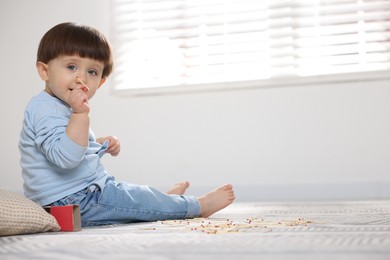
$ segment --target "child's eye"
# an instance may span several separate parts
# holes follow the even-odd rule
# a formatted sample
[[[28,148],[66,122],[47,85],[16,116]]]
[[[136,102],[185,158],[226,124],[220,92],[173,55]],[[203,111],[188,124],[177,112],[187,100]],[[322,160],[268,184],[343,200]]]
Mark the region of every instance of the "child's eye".
[[[94,76],[98,75],[98,72],[95,70],[89,70],[88,73]]]
[[[70,70],[72,70],[72,71],[77,69],[78,68],[74,65],[69,65],[66,67]]]

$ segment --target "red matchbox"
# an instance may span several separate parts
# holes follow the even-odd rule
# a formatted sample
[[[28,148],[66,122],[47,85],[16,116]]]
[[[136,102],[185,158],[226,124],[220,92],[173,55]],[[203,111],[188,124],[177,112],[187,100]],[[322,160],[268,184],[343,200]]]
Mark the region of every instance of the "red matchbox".
[[[63,206],[55,206],[45,207],[45,210],[49,213],[54,216],[58,223],[61,228],[61,231],[80,231],[81,229],[81,220],[80,209],[78,205],[67,205]]]

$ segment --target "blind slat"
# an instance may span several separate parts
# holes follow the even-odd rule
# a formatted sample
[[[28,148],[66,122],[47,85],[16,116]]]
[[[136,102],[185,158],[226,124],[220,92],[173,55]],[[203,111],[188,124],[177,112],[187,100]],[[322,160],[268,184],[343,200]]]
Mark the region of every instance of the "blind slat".
[[[164,86],[263,79],[291,76],[295,77],[381,70],[390,70],[390,1],[382,0],[373,1],[363,0],[286,0],[274,1],[238,0],[112,0],[112,37],[117,59],[113,83],[119,88],[155,87]]]

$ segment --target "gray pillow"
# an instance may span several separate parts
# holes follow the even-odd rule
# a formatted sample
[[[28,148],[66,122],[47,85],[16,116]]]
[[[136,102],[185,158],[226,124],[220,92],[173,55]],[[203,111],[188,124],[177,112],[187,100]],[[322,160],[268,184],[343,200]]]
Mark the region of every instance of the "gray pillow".
[[[60,227],[54,217],[48,213],[38,204],[20,195],[4,190],[0,190],[0,236],[24,234],[45,232],[50,231],[59,231]]]

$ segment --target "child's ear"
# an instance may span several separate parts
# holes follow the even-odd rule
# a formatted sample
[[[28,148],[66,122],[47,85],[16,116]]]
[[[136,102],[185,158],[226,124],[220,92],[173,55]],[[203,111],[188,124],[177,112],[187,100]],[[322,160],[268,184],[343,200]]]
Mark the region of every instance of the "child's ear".
[[[48,74],[48,69],[47,64],[44,63],[40,61],[39,60],[36,64],[37,71],[39,75],[42,80],[47,81],[49,77]]]
[[[106,80],[106,77],[103,77],[100,82],[98,86],[99,89],[100,87],[100,86],[104,84]]]

